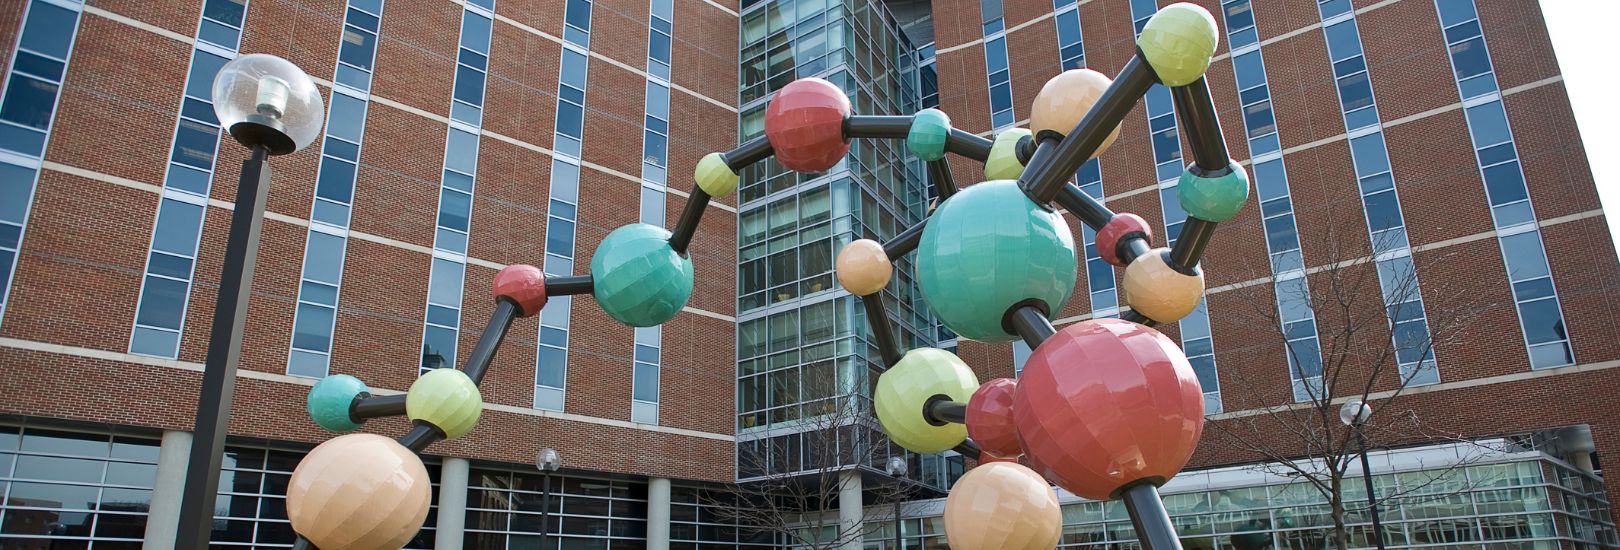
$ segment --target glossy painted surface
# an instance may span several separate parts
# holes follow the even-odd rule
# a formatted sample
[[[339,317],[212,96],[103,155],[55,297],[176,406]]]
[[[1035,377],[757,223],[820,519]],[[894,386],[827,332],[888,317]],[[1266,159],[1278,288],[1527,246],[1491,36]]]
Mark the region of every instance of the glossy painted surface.
[[[412,384],[407,393],[406,408],[408,418],[427,422],[440,429],[448,439],[454,439],[472,430],[481,415],[482,401],[479,389],[467,375],[460,370],[448,368],[431,369]]]
[[[843,134],[843,122],[852,112],[850,101],[843,91],[828,81],[817,78],[803,78],[790,83],[779,90],[768,106],[765,116],[765,132],[774,150],[776,159],[786,168],[799,172],[823,172],[835,166],[849,151],[850,143]]]
[[[350,434],[336,437],[316,447],[301,461],[291,476],[287,490],[287,511],[292,527],[322,550],[396,550],[417,534],[428,514],[432,491],[427,471],[419,458],[394,440],[376,434]]]
[[[999,457],[1015,457],[1022,454],[1017,435],[1017,430],[1012,411],[1016,380],[999,377],[982,384],[969,400],[965,419],[969,436],[977,443],[983,452]]]
[[[353,421],[349,413],[354,397],[369,390],[360,379],[349,375],[340,374],[324,377],[314,385],[308,394],[306,409],[312,420],[319,426],[328,431],[339,433],[351,431],[358,428],[361,424]]]
[[[1158,248],[1135,259],[1125,270],[1121,287],[1125,303],[1135,310],[1151,319],[1164,323],[1174,322],[1191,313],[1197,306],[1204,294],[1204,280],[1202,271],[1198,270],[1196,275],[1188,275],[1175,270],[1167,263],[1168,248]]]
[[[921,160],[928,161],[944,159],[946,145],[951,128],[951,122],[947,114],[940,110],[931,108],[920,111],[915,115],[907,137],[908,149]]]
[[[1025,167],[1019,160],[1016,152],[1019,140],[1026,136],[1033,135],[1029,129],[1021,128],[1011,128],[1000,132],[995,136],[990,154],[984,165],[984,173],[987,180],[1017,179]]]
[[[1048,550],[1056,546],[1062,534],[1062,514],[1055,491],[1033,471],[1014,462],[989,462],[968,471],[953,486],[946,501],[944,515],[947,540],[952,550]]]
[[[1209,65],[1218,45],[1219,32],[1213,17],[1205,8],[1187,2],[1180,2],[1162,8],[1147,21],[1137,40],[1137,45],[1162,84],[1169,86],[1183,86],[1201,78]]]
[[[896,444],[918,453],[937,453],[954,447],[968,436],[964,425],[951,423],[936,426],[928,422],[923,415],[923,407],[934,395],[944,395],[953,400],[966,402],[978,387],[976,376],[960,358],[947,351],[934,348],[917,348],[906,353],[899,362],[881,375],[874,393],[874,409],[884,430]]]
[[[675,316],[686,304],[693,290],[694,276],[691,260],[674,251],[668,241],[670,234],[666,229],[646,224],[631,224],[616,229],[605,238],[595,251],[590,266],[594,281],[594,296],[600,306],[609,316],[622,323],[636,327],[646,327],[660,324]]]
[[[879,291],[886,287],[892,277],[893,267],[881,244],[869,239],[859,239],[848,244],[840,251],[836,260],[835,271],[838,281],[846,290],[858,296],[866,296]]]
[[[1248,175],[1242,166],[1235,161],[1229,160],[1229,173],[1215,177],[1204,177],[1194,174],[1193,166],[1183,172],[1178,183],[1178,200],[1184,210],[1191,216],[1208,221],[1219,222],[1226,221],[1237,215],[1245,204],[1249,196],[1250,188]]]
[[[1033,203],[1012,180],[997,180],[966,187],[942,203],[930,217],[917,250],[917,277],[923,297],[945,325],[963,337],[984,341],[1009,341],[1016,338],[1001,325],[1005,313],[1013,304],[1032,298],[1046,303],[1049,311],[1060,311],[1069,298],[1077,281],[1077,250],[1068,224],[1057,214]]]
[[[1060,136],[1070,134],[1113,81],[1107,76],[1094,70],[1081,68],[1065,71],[1047,81],[1033,102],[1030,119],[1031,129],[1038,135],[1044,131],[1053,132]],[[1095,158],[1105,152],[1118,137],[1120,132],[1117,125],[1090,158]]]
[[[1195,375],[1183,352],[1168,338],[1151,328],[1124,320],[1106,318],[1084,321],[1065,327],[1034,350],[1025,365],[1014,398],[1014,415],[1022,445],[1031,466],[1048,480],[1085,499],[1108,500],[1124,485],[1144,479],[1160,485],[1181,470],[1193,452],[1203,427],[1203,395]]]
[[[711,152],[703,157],[695,167],[694,180],[703,191],[712,197],[723,197],[737,190],[740,176],[727,165],[721,153]]]
[[[1131,234],[1142,234],[1150,246],[1152,242],[1153,234],[1151,226],[1141,217],[1132,213],[1118,213],[1105,224],[1097,233],[1095,241],[1099,257],[1110,264],[1119,267],[1125,267],[1127,263],[1118,255],[1118,246],[1121,240]]]
[[[493,293],[495,297],[506,297],[515,302],[519,307],[521,317],[528,317],[538,314],[547,302],[544,272],[540,269],[532,265],[514,264],[501,269],[493,279]]]

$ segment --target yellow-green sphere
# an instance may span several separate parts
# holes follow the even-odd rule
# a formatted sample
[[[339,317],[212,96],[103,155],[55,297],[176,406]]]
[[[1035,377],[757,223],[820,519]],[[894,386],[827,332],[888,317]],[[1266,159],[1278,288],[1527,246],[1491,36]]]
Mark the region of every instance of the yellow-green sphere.
[[[1217,48],[1219,32],[1213,17],[1205,8],[1187,2],[1180,2],[1162,8],[1147,21],[1138,38],[1137,45],[1162,84],[1173,87],[1187,85],[1201,78],[1207,69]]]
[[[408,419],[430,423],[444,433],[447,439],[453,439],[470,432],[480,418],[482,407],[482,399],[477,385],[462,371],[450,368],[432,369],[421,376],[412,384],[407,393],[406,410]]]
[[[924,418],[924,406],[933,396],[942,395],[951,400],[966,403],[979,386],[976,376],[960,358],[948,351],[932,348],[918,348],[907,352],[899,362],[880,376],[874,396],[874,408],[883,429],[896,444],[917,453],[936,453],[953,448],[967,438],[965,425],[952,423],[936,426]]]

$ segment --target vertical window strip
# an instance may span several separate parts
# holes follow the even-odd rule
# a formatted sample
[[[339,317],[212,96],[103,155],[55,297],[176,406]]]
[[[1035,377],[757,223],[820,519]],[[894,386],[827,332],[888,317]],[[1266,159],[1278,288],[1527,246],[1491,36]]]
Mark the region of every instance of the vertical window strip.
[[[997,130],[1010,126],[1016,122],[1010,85],[1009,58],[1005,33],[1002,0],[981,0],[981,16],[984,31],[983,48],[985,57],[992,128]]]
[[[1476,8],[1474,0],[1435,0],[1436,5],[1459,93],[1462,100],[1473,147],[1487,196],[1532,368],[1549,368],[1574,364],[1573,353],[1525,178]]]
[[[1093,317],[1117,317],[1119,313],[1114,268],[1101,258],[1097,251],[1095,242],[1096,232],[1083,224],[1082,231],[1087,281]],[[1078,12],[1078,0],[1053,0],[1059,47],[1063,70],[1086,68],[1083,34]],[[1092,159],[1083,164],[1076,174],[1076,182],[1081,191],[1099,202],[1105,200],[1099,161]]]
[[[588,0],[569,0],[565,9],[565,40],[561,47],[554,142],[554,153],[550,176],[545,253],[542,270],[550,276],[571,276],[574,270],[579,178],[580,174],[579,157],[582,145],[586,90],[588,81],[588,49],[592,2]],[[568,361],[567,351],[571,317],[571,297],[558,297],[541,313],[536,362],[536,385],[533,404],[535,408],[560,411],[564,409]],[[649,164],[644,161],[643,168],[647,174]],[[662,174],[663,165],[659,165],[656,173]]]
[[[673,0],[650,0],[649,30],[646,91],[645,95],[644,156],[640,194],[640,222],[661,227],[665,225],[669,104],[670,41],[672,36]],[[633,376],[631,420],[638,423],[655,424],[659,423],[659,412],[661,377],[661,326],[636,327],[632,355]]]
[[[468,237],[475,189],[485,77],[493,23],[493,0],[487,6],[477,3],[465,4],[462,16],[457,65],[437,213],[434,246],[424,324],[422,358],[418,373],[435,368],[454,368],[457,355]]]
[[[150,246],[129,346],[129,353],[172,359],[177,357],[195,272],[196,257],[204,224],[222,129],[213,112],[212,83],[219,69],[235,56],[247,7],[246,0],[208,0],[204,5],[190,62]]]
[[[1156,167],[1162,213],[1168,245],[1173,246],[1188,214],[1180,207],[1177,189],[1180,174],[1185,170],[1173,101],[1169,89],[1162,85],[1154,84],[1144,98],[1151,134],[1151,144]],[[1215,358],[1206,300],[1201,299],[1197,307],[1179,322],[1182,347],[1194,369],[1203,390],[1206,414],[1214,414],[1222,411],[1217,363]],[[1139,35],[1146,22],[1158,9],[1153,0],[1131,0],[1131,9],[1134,27]]]
[[[1053,0],[1054,8],[1054,19],[1056,26],[1060,60],[1062,70],[1068,70],[1086,67],[1082,29],[1078,14],[1078,0]]]
[[[83,9],[81,1],[31,0],[26,8],[0,96],[0,321],[9,302],[9,292],[39,175],[42,158],[47,143]]]
[[[289,375],[319,378],[328,375],[342,278],[353,198],[369,100],[369,87],[383,0],[349,0],[347,7],[324,136],[294,318],[287,368]]]
[[[1429,342],[1429,331],[1399,200],[1355,17],[1348,0],[1319,0],[1322,28],[1335,75],[1354,166],[1387,313],[1392,327],[1392,340],[1400,375],[1407,386],[1439,383],[1438,369]]]
[[[1293,395],[1296,401],[1308,401],[1321,396],[1322,382],[1320,342],[1309,292],[1284,161],[1280,148],[1261,48],[1255,35],[1255,19],[1249,0],[1231,0],[1224,3],[1222,11],[1233,52],[1232,58],[1236,84],[1243,107],[1243,119],[1252,159],[1251,174],[1257,188],[1273,277],[1275,294],[1288,363]]]

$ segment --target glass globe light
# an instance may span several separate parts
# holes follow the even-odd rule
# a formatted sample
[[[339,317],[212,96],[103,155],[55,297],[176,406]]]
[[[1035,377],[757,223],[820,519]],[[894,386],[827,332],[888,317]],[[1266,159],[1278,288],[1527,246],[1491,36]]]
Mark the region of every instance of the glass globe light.
[[[560,457],[558,452],[552,448],[543,448],[537,453],[536,465],[539,470],[550,472],[557,471],[560,467]]]
[[[1340,421],[1348,426],[1352,426],[1365,423],[1369,419],[1372,412],[1370,406],[1363,402],[1358,400],[1352,400],[1344,404],[1339,412]]]
[[[902,477],[906,475],[908,470],[908,465],[905,459],[899,456],[895,456],[888,459],[886,466],[886,470],[889,475],[898,477]]]
[[[325,109],[320,92],[311,78],[295,65],[284,59],[269,54],[249,54],[234,59],[221,68],[212,86],[213,104],[218,121],[244,146],[265,146],[273,156],[290,153],[311,144],[322,131]]]

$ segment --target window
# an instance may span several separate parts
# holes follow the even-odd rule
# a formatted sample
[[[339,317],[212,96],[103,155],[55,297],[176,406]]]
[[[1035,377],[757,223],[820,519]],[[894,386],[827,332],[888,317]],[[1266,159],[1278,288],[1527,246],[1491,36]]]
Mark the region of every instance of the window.
[[[1230,41],[1231,49],[1238,49],[1258,42],[1253,11],[1248,0],[1225,1],[1223,10]]]
[[[551,474],[548,493],[546,476],[538,473],[489,468],[475,468],[470,471],[465,525],[467,546],[473,548],[540,548],[541,533],[548,533],[550,544],[567,548],[624,548],[646,542],[647,486],[642,483]],[[543,518],[542,511],[550,514]]]
[[[158,441],[142,437],[50,430],[28,427],[0,426],[0,486],[9,486],[9,497],[0,503],[0,514],[5,514],[7,542],[29,547],[136,547],[143,538],[157,470]]]
[[[571,44],[584,48],[588,48],[593,4],[590,0],[568,0],[565,9],[565,22],[564,39]]]
[[[579,177],[579,166],[566,158],[558,157],[553,159],[550,178],[550,203],[546,225],[546,251],[543,268],[548,276],[573,276],[576,205]],[[557,297],[542,310],[537,351],[535,408],[563,411],[567,364],[567,343],[570,326],[571,297]]]
[[[1010,86],[1010,72],[1008,64],[1008,54],[1005,36],[984,41],[984,46],[989,86],[989,97],[992,122],[992,127],[999,129],[1013,124],[1016,120],[1013,110],[1013,101]]]
[[[1063,71],[1086,67],[1082,29],[1078,14],[1078,9],[1059,10],[1054,18],[1057,28],[1057,34],[1059,46],[1059,54]],[[1071,1],[1070,6],[1076,6]]]

